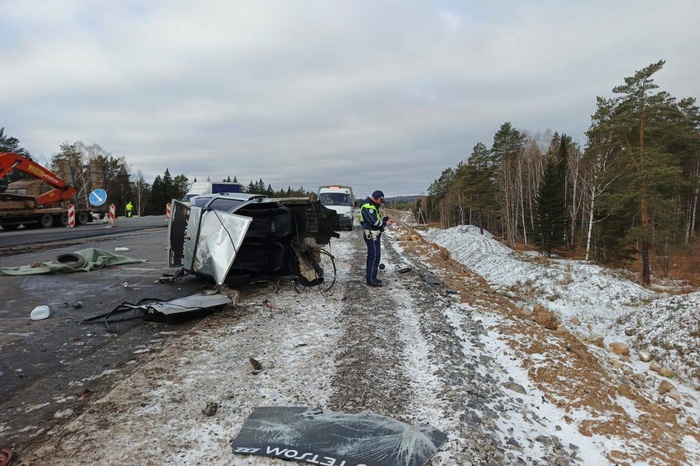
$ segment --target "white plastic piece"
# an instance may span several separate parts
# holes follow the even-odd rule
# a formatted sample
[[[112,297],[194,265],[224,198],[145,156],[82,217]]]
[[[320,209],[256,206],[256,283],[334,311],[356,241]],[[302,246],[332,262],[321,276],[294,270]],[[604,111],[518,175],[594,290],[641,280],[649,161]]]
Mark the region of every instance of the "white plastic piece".
[[[50,308],[46,305],[39,305],[34,308],[31,312],[30,317],[33,320],[42,320],[48,318],[50,315]]]
[[[127,247],[115,247],[115,252],[124,252],[129,251],[129,248]]]

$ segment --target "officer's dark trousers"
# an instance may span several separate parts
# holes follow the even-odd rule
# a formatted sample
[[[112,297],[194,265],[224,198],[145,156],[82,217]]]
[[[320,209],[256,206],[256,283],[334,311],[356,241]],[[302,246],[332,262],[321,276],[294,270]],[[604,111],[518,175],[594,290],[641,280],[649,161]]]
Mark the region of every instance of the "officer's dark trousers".
[[[381,259],[381,248],[380,235],[375,239],[369,238],[368,240],[366,233],[363,237],[367,246],[366,276],[366,282],[368,283],[377,280],[377,275],[379,266]]]

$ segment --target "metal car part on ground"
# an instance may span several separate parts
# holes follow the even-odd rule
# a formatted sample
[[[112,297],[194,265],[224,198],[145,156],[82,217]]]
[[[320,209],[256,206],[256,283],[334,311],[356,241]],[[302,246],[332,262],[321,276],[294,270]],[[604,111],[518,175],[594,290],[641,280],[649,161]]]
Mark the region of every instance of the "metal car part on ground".
[[[108,332],[112,332],[108,321],[115,315],[133,311],[131,316],[119,320],[113,319],[113,323],[136,318],[143,318],[150,321],[172,323],[179,323],[192,318],[201,317],[234,303],[233,299],[229,296],[215,291],[205,291],[197,294],[167,301],[151,298],[145,298],[134,304],[126,302],[122,303],[114,309],[104,314],[84,319],[81,323],[94,322],[100,320],[104,322]]]

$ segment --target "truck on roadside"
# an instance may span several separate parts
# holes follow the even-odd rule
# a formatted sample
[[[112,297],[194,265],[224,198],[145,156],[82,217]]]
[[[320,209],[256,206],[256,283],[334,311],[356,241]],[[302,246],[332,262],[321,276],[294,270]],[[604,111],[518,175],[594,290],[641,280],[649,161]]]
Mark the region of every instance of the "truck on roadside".
[[[352,187],[345,185],[324,185],[319,187],[317,196],[322,205],[335,211],[337,215],[337,219],[336,226],[340,228],[345,228],[349,231],[353,230],[355,214],[355,199],[353,194]]]
[[[0,152],[0,227],[6,230],[14,230],[21,226],[26,228],[60,226],[69,226],[70,205],[73,205],[74,220],[76,225],[80,225],[93,221],[90,209],[77,206],[76,196],[77,190],[57,175],[28,158],[18,154],[6,152]],[[7,175],[14,170],[18,170],[32,176],[36,180],[27,180],[8,183]],[[43,192],[42,188],[45,183],[52,187],[49,191]]]
[[[194,181],[181,201],[189,203],[191,198],[199,195],[224,193],[238,193],[242,192],[242,184],[235,182],[214,182],[210,181],[200,182]]]

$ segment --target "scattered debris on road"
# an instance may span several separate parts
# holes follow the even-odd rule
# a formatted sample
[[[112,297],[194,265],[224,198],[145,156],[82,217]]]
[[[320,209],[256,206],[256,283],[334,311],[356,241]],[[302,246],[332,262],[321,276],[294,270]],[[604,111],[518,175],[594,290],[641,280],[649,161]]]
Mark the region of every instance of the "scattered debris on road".
[[[42,320],[48,318],[50,315],[50,310],[49,306],[45,305],[38,305],[31,311],[30,316],[31,320]]]
[[[94,271],[109,266],[122,265],[147,262],[143,259],[137,259],[122,255],[114,254],[110,252],[95,248],[87,248],[70,253],[61,254],[52,260],[41,263],[33,262],[29,265],[12,267],[4,267],[0,268],[0,272],[6,275],[30,275],[50,273],[68,273],[80,271]]]
[[[370,464],[380,466],[422,466],[435,454],[447,438],[446,434],[432,427],[411,425],[383,416],[366,412],[355,414],[342,413],[302,407],[267,407],[255,408],[232,443],[232,453],[265,456],[306,462],[314,464]]]
[[[193,318],[202,317],[222,308],[235,302],[230,296],[213,290],[181,298],[165,301],[152,298],[146,298],[139,301],[135,304],[124,302],[111,311],[107,313],[85,319],[81,323],[95,322],[102,319],[108,331],[112,332],[108,322],[115,314],[121,314],[131,311],[134,315],[112,322],[119,322],[139,318],[157,322],[177,323]]]

